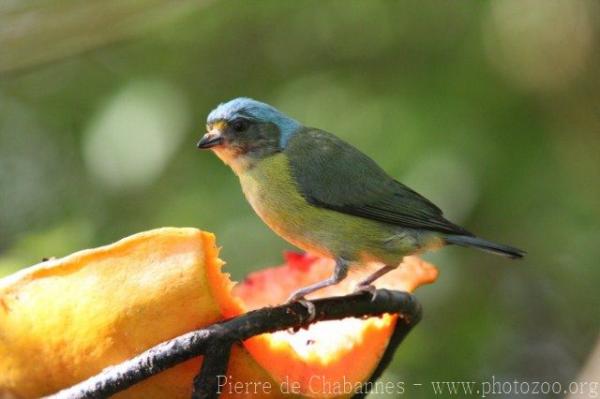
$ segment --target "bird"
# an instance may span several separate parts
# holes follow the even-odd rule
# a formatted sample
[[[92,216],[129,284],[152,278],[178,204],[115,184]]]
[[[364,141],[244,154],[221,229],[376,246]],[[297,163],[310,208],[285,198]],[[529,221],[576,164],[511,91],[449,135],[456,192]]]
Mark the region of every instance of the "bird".
[[[290,295],[288,302],[305,301],[306,296],[320,289],[337,284],[347,277],[349,267],[357,267],[368,262],[377,262],[382,266],[358,283],[357,290],[375,291],[373,284],[378,278],[398,267],[405,256],[416,254],[450,245],[472,247],[514,259],[521,258],[526,254],[523,250],[483,239],[445,218],[441,209],[423,196],[390,176],[370,157],[333,134],[317,128],[307,127],[268,104],[246,97],[240,97],[220,104],[208,114],[205,133],[197,143],[198,149],[210,149],[238,176],[244,195],[258,216],[278,235],[300,249],[336,260],[334,270],[328,278],[297,290]]]

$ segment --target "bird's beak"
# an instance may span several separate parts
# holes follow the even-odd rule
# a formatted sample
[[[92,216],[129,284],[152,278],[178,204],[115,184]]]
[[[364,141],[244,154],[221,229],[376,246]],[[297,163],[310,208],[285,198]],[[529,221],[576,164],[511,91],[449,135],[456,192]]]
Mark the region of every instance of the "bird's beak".
[[[207,133],[198,141],[197,146],[198,149],[209,149],[223,143],[223,137],[220,131],[214,129]]]

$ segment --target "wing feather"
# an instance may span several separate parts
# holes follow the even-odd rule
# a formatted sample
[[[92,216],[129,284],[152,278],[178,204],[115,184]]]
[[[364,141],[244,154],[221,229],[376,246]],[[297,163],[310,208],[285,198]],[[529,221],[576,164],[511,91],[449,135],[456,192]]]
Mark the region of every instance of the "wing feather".
[[[352,215],[410,228],[430,230],[453,234],[471,235],[468,231],[446,220],[438,207],[416,192],[392,178],[370,158],[349,144],[324,131],[306,128],[296,133],[290,140],[285,150],[289,160],[292,175],[297,183],[300,191],[307,201],[314,205]]]

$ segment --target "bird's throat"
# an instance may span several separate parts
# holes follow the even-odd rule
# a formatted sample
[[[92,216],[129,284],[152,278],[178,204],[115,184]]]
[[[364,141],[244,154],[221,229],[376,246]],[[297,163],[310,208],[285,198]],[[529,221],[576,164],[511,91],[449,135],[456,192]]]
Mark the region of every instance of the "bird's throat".
[[[251,158],[239,153],[239,151],[224,146],[220,146],[213,149],[214,153],[239,176],[254,165]]]

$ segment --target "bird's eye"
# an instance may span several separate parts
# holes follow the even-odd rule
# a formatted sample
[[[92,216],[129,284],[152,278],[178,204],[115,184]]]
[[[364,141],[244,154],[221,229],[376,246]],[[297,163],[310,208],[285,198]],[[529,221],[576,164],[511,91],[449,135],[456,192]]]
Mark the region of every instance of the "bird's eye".
[[[233,120],[230,126],[237,132],[242,132],[248,129],[249,125],[249,121],[245,119],[241,118]]]

